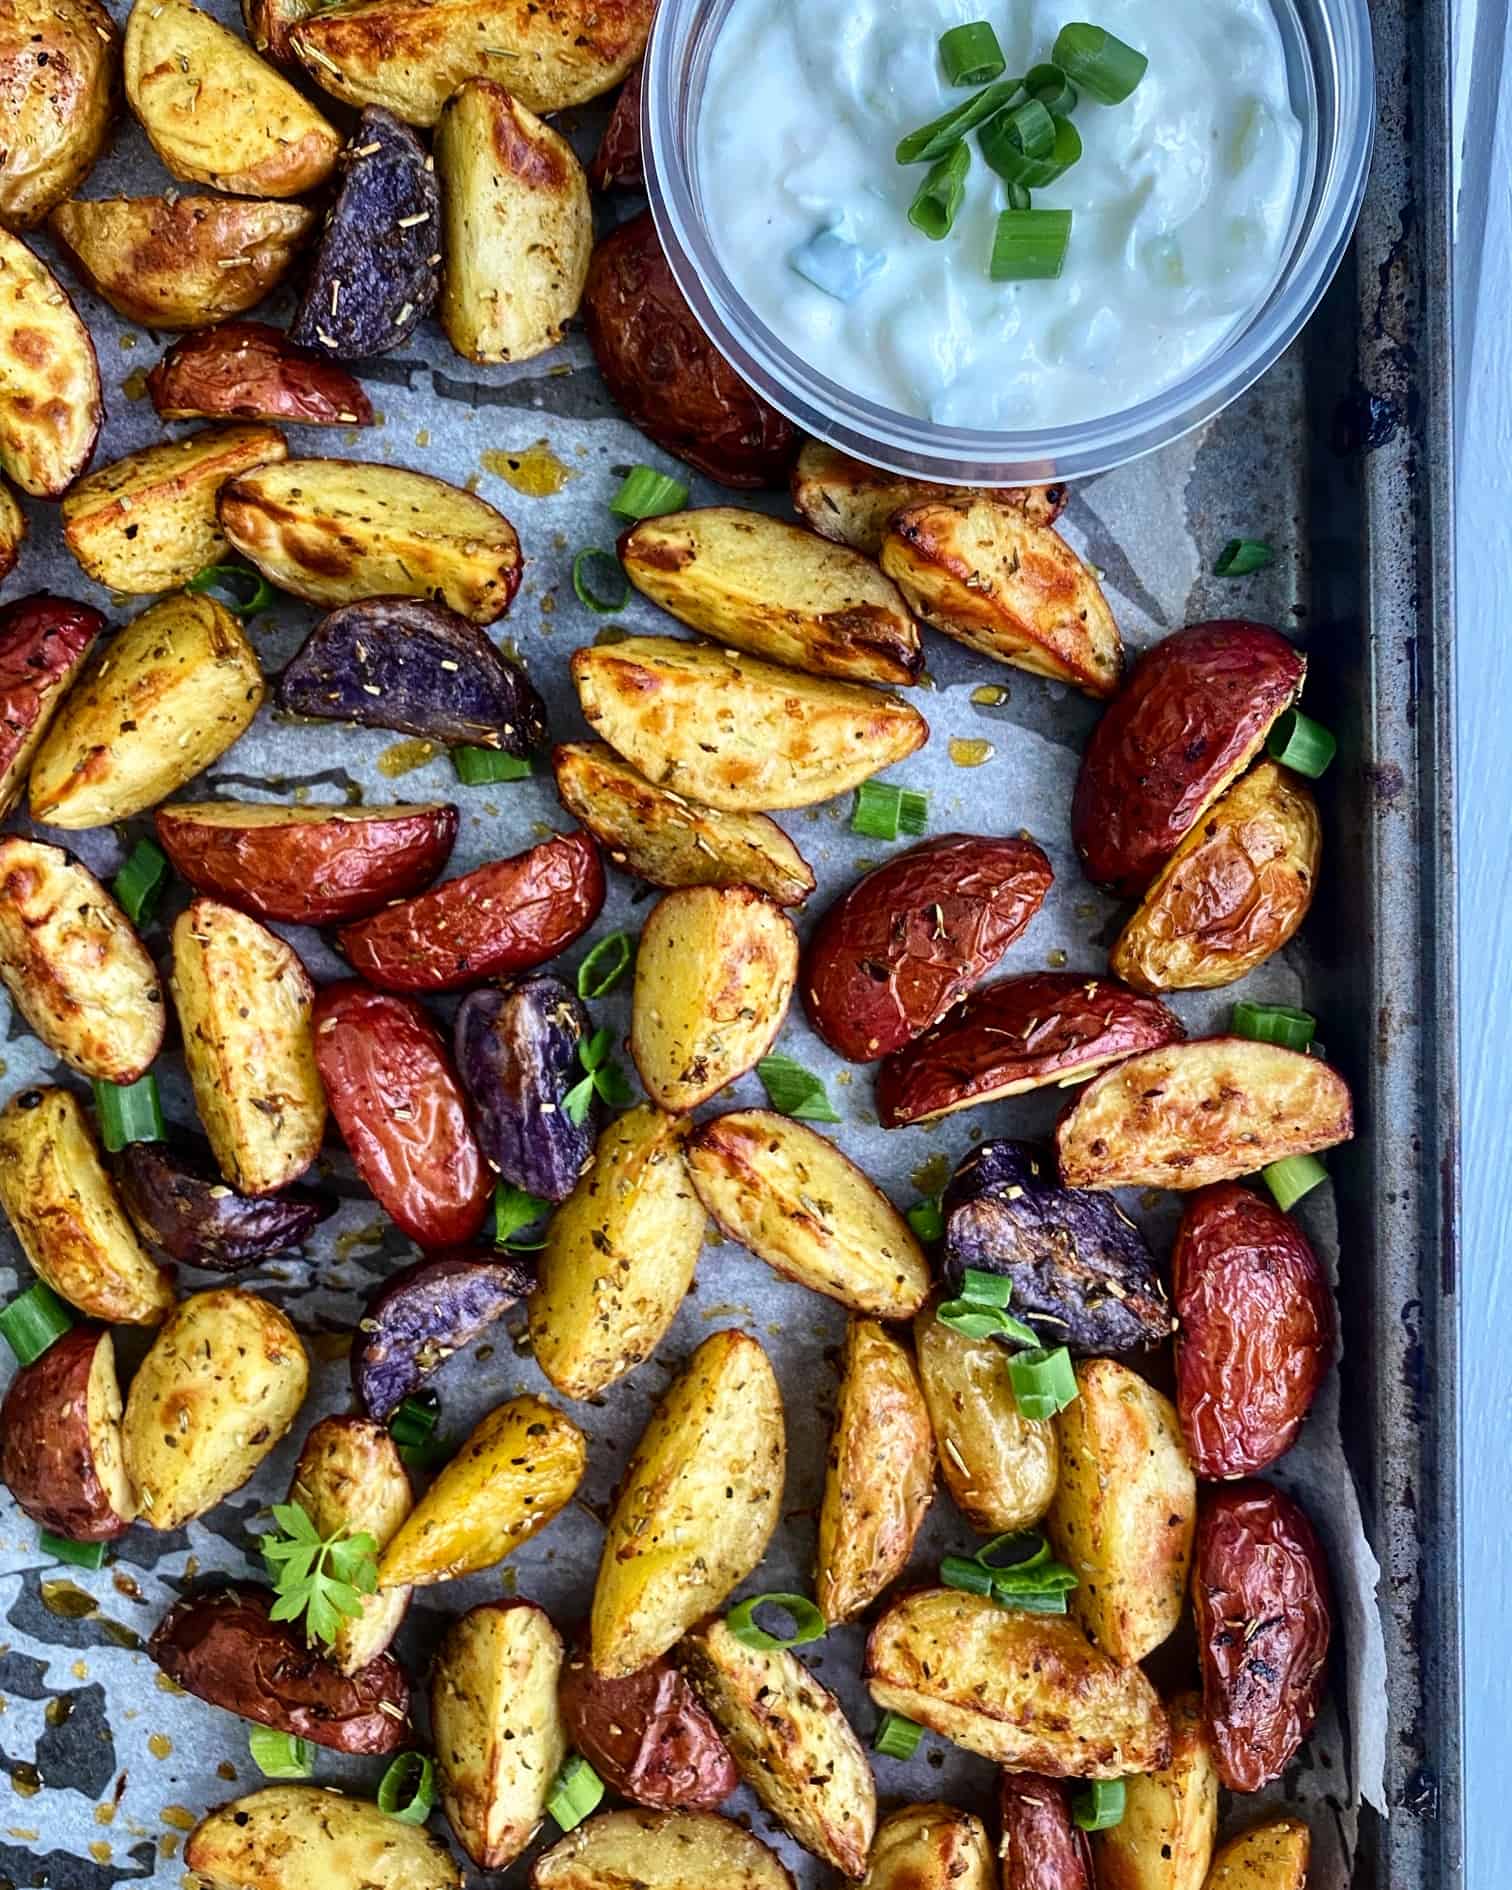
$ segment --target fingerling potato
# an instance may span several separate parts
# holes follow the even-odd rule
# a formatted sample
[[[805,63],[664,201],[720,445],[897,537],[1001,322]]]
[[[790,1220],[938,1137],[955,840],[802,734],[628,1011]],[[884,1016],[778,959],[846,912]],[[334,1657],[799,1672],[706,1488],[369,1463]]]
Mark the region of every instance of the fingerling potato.
[[[21,549],[27,535],[27,523],[18,501],[9,486],[0,479],[0,582],[13,571],[21,553]]]
[[[720,1890],[793,1890],[793,1879],[773,1851],[739,1825],[705,1810],[615,1811],[587,1819],[536,1861],[530,1880],[532,1890],[621,1890],[633,1883],[640,1890],[707,1890],[716,1883]]]
[[[1069,1788],[1057,1778],[1005,1771],[999,1774],[1000,1855],[1004,1890],[1094,1890],[1093,1860],[1088,1837],[1072,1820]]]
[[[789,485],[794,507],[814,532],[875,559],[880,554],[886,527],[893,516],[904,508],[927,501],[989,498],[1021,510],[1031,523],[1052,526],[1064,508],[1069,488],[1062,484],[988,489],[944,486],[909,478],[868,465],[818,440],[806,440],[800,450]]]
[[[103,615],[92,607],[40,592],[0,607],[0,819],[10,812],[23,791],[28,768],[54,714],[106,623]]]
[[[318,1421],[307,1434],[294,1469],[288,1500],[300,1504],[324,1540],[342,1532],[371,1535],[380,1553],[413,1508],[413,1492],[397,1447],[385,1425],[354,1415],[330,1415]],[[359,1614],[341,1616],[329,1648],[329,1660],[343,1675],[354,1676],[382,1654],[393,1640],[409,1604],[409,1589],[398,1588],[359,1596]]]
[[[1306,1890],[1310,1850],[1310,1833],[1306,1825],[1293,1818],[1280,1818],[1255,1826],[1231,1839],[1219,1849],[1206,1881],[1205,1890]]]
[[[329,1890],[334,1883],[360,1883],[368,1890],[461,1890],[462,1875],[444,1842],[421,1826],[396,1821],[370,1802],[346,1797],[326,1786],[288,1784],[271,1786],[212,1810],[195,1826],[184,1845],[184,1864],[211,1890]]]
[[[991,1845],[982,1822],[972,1814],[938,1802],[902,1806],[881,1820],[876,1831],[860,1890],[997,1890],[997,1877]]]
[[[42,224],[49,210],[83,182],[106,144],[118,106],[120,39],[110,15],[97,0],[9,0],[0,19],[0,92],[8,102],[5,147],[0,159],[0,223],[16,232]]]
[[[613,1791],[651,1809],[712,1810],[732,1794],[740,1781],[734,1762],[719,1732],[682,1674],[664,1657],[621,1679],[610,1679],[594,1672],[585,1646],[570,1653],[561,1672],[559,1697],[569,1743],[590,1763]]]
[[[75,1326],[14,1375],[0,1407],[0,1477],[21,1510],[43,1529],[74,1541],[106,1541],[122,1535],[137,1513],[136,1497],[124,1468],[121,1428],[122,1407],[111,1334],[95,1326]]]
[[[18,237],[0,227],[0,470],[26,494],[57,498],[88,465],[104,416],[100,379],[93,342],[71,299],[48,267]]]
[[[283,332],[260,322],[226,322],[212,330],[180,339],[158,362],[147,377],[147,392],[160,419],[232,419],[313,426],[365,427],[373,423],[373,408],[360,383],[342,368],[291,342]]]
[[[1172,1753],[1168,1765],[1156,1772],[1132,1776],[1125,1781],[1125,1811],[1120,1823],[1092,1835],[1099,1890],[1204,1890],[1212,1860],[1218,1820],[1218,1781],[1211,1744],[1202,1716],[1200,1695],[1190,1692],[1169,1702],[1166,1709],[1171,1728]]]

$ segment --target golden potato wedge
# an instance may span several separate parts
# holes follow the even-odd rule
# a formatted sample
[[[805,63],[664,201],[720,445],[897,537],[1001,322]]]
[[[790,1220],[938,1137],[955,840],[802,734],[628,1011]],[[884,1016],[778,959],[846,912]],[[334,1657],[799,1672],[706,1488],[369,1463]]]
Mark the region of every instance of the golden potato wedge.
[[[559,799],[605,848],[614,864],[658,886],[748,884],[783,906],[800,905],[815,888],[813,870],[782,829],[765,815],[724,812],[699,805],[666,788],[653,785],[603,743],[560,744],[552,754]]]
[[[442,601],[477,623],[489,623],[507,611],[521,578],[519,540],[510,522],[483,499],[441,480],[399,467],[331,459],[294,459],[238,478],[221,491],[220,520],[230,542],[280,588],[318,604],[333,605],[383,595],[421,596]]]
[[[1013,1396],[1002,1347],[990,1339],[974,1339],[939,1322],[933,1302],[921,1309],[914,1326],[919,1376],[947,1489],[958,1508],[978,1533],[993,1535],[1025,1529],[1039,1522],[1052,1502],[1058,1477],[1058,1453],[1053,1423],[1023,1417]]]
[[[241,0],[242,19],[247,36],[256,51],[281,65],[297,67],[298,63],[289,36],[293,27],[319,9],[318,0]]]
[[[107,825],[155,805],[222,755],[250,725],[262,701],[265,686],[255,653],[232,613],[208,595],[179,592],[150,607],[96,651],[45,734],[31,769],[28,799],[33,820],[69,831]]]
[[[773,1851],[739,1825],[712,1812],[621,1810],[589,1818],[538,1859],[529,1878],[533,1890],[656,1890],[789,1890],[793,1890],[793,1879]]]
[[[616,1117],[600,1136],[592,1163],[551,1219],[528,1309],[532,1355],[552,1385],[564,1395],[578,1400],[594,1397],[652,1354],[669,1327],[689,1288],[702,1244],[706,1213],[691,1184],[683,1154],[684,1127],[677,1119],[645,1104]]]
[[[980,1818],[939,1802],[901,1806],[879,1823],[860,1890],[997,1890],[997,1872],[992,1845]]]
[[[0,480],[0,582],[14,569],[27,534],[27,523],[18,501],[8,485]]]
[[[147,1070],[162,1046],[165,1021],[163,999],[156,968],[117,903],[84,865],[60,849],[11,834],[0,838],[0,977],[22,1017],[54,1054],[85,1076],[119,1084],[133,1083]]]
[[[753,1337],[726,1329],[703,1341],[653,1413],[627,1466],[609,1519],[592,1607],[590,1660],[594,1671],[615,1679],[636,1672],[667,1651],[694,1622],[721,1604],[759,1563],[775,1529],[781,1507],[786,1447],[781,1395],[767,1353]]]
[[[1218,1816],[1218,1778],[1199,1694],[1193,1691],[1168,1702],[1166,1710],[1171,1730],[1171,1756],[1168,1765],[1157,1772],[1129,1777],[1125,1783],[1125,1810],[1122,1822],[1092,1835],[1098,1890],[1204,1890],[1213,1855]]]
[[[123,66],[126,97],[158,156],[173,176],[243,196],[281,198],[298,196],[323,184],[333,171],[342,140],[339,133],[298,91],[252,51],[245,42],[186,0],[136,0],[126,28]]]
[[[644,519],[620,537],[619,554],[626,573],[638,590],[684,623],[719,642],[811,674],[892,685],[916,684],[924,666],[919,632],[895,586],[867,558],[794,525],[750,509],[715,506]]]
[[[791,475],[791,494],[795,508],[810,527],[824,537],[874,558],[880,554],[885,528],[894,514],[906,507],[927,501],[990,497],[1021,510],[1031,523],[1052,526],[1064,508],[1068,490],[1064,484],[994,489],[944,486],[911,479],[873,467],[817,440],[805,441]]]
[[[572,1497],[586,1466],[586,1442],[580,1429],[551,1405],[533,1396],[520,1396],[498,1406],[480,1421],[384,1549],[379,1561],[379,1589],[428,1585],[492,1566],[547,1524]]]
[[[170,987],[181,1026],[185,1059],[197,1107],[222,1174],[241,1193],[255,1196],[274,1193],[306,1171],[319,1153],[326,1121],[326,1099],[315,1061],[312,1022],[315,986],[290,945],[246,914],[200,895],[174,922]]]
[[[318,1421],[307,1435],[294,1470],[288,1500],[301,1504],[323,1538],[344,1530],[371,1535],[381,1553],[413,1507],[413,1494],[407,1472],[388,1428],[370,1419],[353,1415],[331,1415]],[[410,1590],[402,1587],[359,1597],[360,1614],[341,1618],[327,1655],[343,1674],[354,1675],[389,1646],[408,1607]]]
[[[1237,980],[1289,942],[1305,918],[1314,894],[1322,846],[1321,824],[1314,798],[1298,776],[1266,760],[1246,774],[1211,805],[1158,874],[1113,947],[1109,962],[1116,976],[1143,992],[1216,987]]]
[[[1050,526],[1033,522],[1022,508],[983,494],[973,498],[926,501],[897,512],[885,527],[880,562],[917,616],[941,632],[1001,662],[1071,684],[1096,698],[1112,697],[1120,683],[1123,654],[1118,628],[1094,575]]]
[[[199,1292],[180,1302],[156,1335],[128,1390],[122,1424],[126,1470],[139,1494],[141,1519],[156,1530],[172,1530],[203,1514],[245,1483],[290,1428],[305,1398],[309,1362],[293,1325],[276,1306],[237,1286]]]
[[[1060,1179],[1068,1187],[1104,1189],[1126,1186],[1195,1190],[1210,1183],[1245,1176],[1287,1156],[1320,1151],[1352,1138],[1352,1102],[1344,1080],[1318,1058],[1268,1044],[1222,1036],[1173,1044],[1129,1058],[1094,1078],[1069,1106],[1055,1130]]]
[[[827,1623],[839,1623],[860,1614],[903,1570],[934,1493],[935,1450],[928,1410],[908,1351],[884,1326],[868,1318],[850,1321],[841,1358],[841,1381],[818,1528],[815,1600]]]
[[[776,904],[748,886],[696,886],[669,892],[658,901],[643,926],[636,954],[630,1052],[651,1100],[670,1111],[688,1112],[756,1065],[775,1041],[787,1014],[797,976],[799,948],[794,924]]]
[[[364,1890],[461,1890],[462,1876],[445,1843],[420,1825],[399,1822],[369,1802],[346,1797],[328,1787],[284,1783],[219,1806],[199,1821],[185,1843],[182,1860],[206,1890],[333,1890],[336,1885],[361,1884]]]
[[[126,319],[154,329],[183,330],[207,327],[251,309],[277,287],[317,223],[317,212],[303,205],[188,196],[66,201],[52,211],[47,228],[85,282]]]
[[[0,96],[6,104],[6,130],[0,153],[0,224],[16,232],[33,228],[84,180],[105,146],[118,105],[120,41],[111,16],[97,0],[0,0]]]
[[[1169,1728],[1155,1692],[1138,1667],[1124,1667],[1092,1646],[1069,1618],[1008,1611],[986,1598],[942,1587],[917,1591],[894,1603],[871,1631],[865,1657],[865,1680],[875,1701],[1014,1771],[1035,1771],[1051,1777],[1112,1778],[1162,1767],[1169,1758]]]
[[[653,783],[725,811],[748,812],[804,806],[839,795],[921,747],[930,733],[923,717],[903,700],[849,683],[807,677],[749,657],[668,638],[630,637],[616,644],[584,647],[573,654],[572,673],[586,719],[597,733]]]
[[[503,1870],[524,1850],[546,1815],[547,1800],[567,1751],[566,1731],[558,1703],[558,1683],[563,1660],[563,1643],[544,1610],[525,1600],[503,1600],[477,1605],[452,1623],[433,1661],[430,1695],[432,1729],[441,1801],[459,1844],[474,1863],[485,1870]]]
[[[0,228],[0,469],[22,490],[34,496],[57,497],[88,465],[104,416],[100,379],[93,341],[67,293],[48,267],[18,237]]]
[[[789,1649],[756,1650],[742,1644],[720,1619],[712,1619],[692,1629],[677,1646],[673,1655],[721,1731],[745,1783],[799,1843],[851,1879],[863,1874],[876,1823],[876,1788],[867,1756],[837,1700]]]
[[[179,587],[229,549],[217,517],[217,497],[225,481],[257,466],[288,457],[285,439],[275,428],[259,424],[205,428],[182,439],[149,446],[88,475],[73,486],[61,503],[64,541],[87,576],[120,594],[150,594]]]
[[[175,1304],[171,1279],[142,1245],[106,1171],[82,1105],[73,1093],[56,1088],[32,1088],[17,1093],[0,1112],[0,1202],[33,1269],[56,1293],[86,1315],[110,1324],[158,1325]]]
[[[587,178],[570,145],[492,78],[469,79],[448,99],[435,129],[435,158],[443,189],[445,272],[440,301],[440,322],[454,350],[465,358],[485,363],[526,360],[558,344],[581,299],[594,238]]]
[[[1307,1826],[1296,1819],[1282,1818],[1260,1824],[1229,1840],[1218,1851],[1206,1880],[1205,1890],[1306,1890],[1308,1865],[1310,1860],[1310,1833]]]
[[[827,1138],[804,1123],[769,1109],[728,1112],[701,1125],[688,1144],[688,1166],[701,1200],[725,1232],[785,1276],[839,1301],[853,1311],[891,1320],[912,1317],[928,1295],[931,1278],[923,1252],[907,1223],[883,1193]]]

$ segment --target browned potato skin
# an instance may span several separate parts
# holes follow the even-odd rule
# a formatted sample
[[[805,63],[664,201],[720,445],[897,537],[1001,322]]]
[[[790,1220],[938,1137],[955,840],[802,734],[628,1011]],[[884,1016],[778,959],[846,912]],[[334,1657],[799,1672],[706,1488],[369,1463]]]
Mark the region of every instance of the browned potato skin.
[[[1211,1743],[1203,1721],[1200,1694],[1188,1692],[1169,1702],[1166,1708],[1171,1727],[1172,1747],[1169,1765],[1157,1772],[1130,1777],[1125,1783],[1126,1807],[1122,1822],[1092,1836],[1098,1890],[1204,1890],[1213,1853],[1218,1817],[1218,1782]]]
[[[740,1777],[720,1734],[681,1673],[664,1657],[619,1680],[594,1673],[585,1644],[570,1654],[562,1669],[559,1696],[570,1744],[586,1758],[613,1791],[651,1809],[713,1810],[736,1789]]]
[[[288,1500],[301,1504],[323,1538],[342,1530],[372,1535],[380,1553],[411,1511],[413,1496],[408,1475],[387,1427],[355,1415],[332,1415],[318,1421],[307,1435],[292,1477]],[[389,1646],[409,1605],[410,1590],[401,1587],[361,1597],[361,1615],[341,1618],[328,1657],[344,1675],[356,1674]]]
[[[330,1890],[341,1882],[361,1883],[365,1890],[460,1890],[463,1878],[443,1840],[421,1827],[397,1822],[371,1802],[345,1797],[327,1787],[282,1783],[215,1808],[198,1822],[184,1846],[184,1864],[211,1890]]]
[[[899,1340],[873,1319],[854,1319],[849,1323],[841,1358],[841,1385],[819,1520],[815,1601],[827,1622],[834,1624],[857,1616],[902,1573],[933,1497],[935,1452],[929,1416],[911,1358]]]
[[[43,1528],[74,1541],[105,1541],[121,1536],[136,1515],[136,1497],[124,1470],[120,1421],[122,1408],[110,1333],[93,1326],[75,1326],[12,1379],[0,1411],[0,1477],[24,1513]]]
[[[319,10],[317,0],[241,0],[242,17],[247,36],[255,49],[280,65],[298,67],[298,61],[289,36],[293,27]]]
[[[101,611],[41,591],[0,608],[0,817],[10,813],[23,792],[31,762],[56,711],[107,623]],[[4,499],[14,505],[8,488],[0,487]]]
[[[998,1890],[992,1848],[984,1825],[974,1815],[940,1803],[905,1805],[880,1820],[859,1890]]]
[[[793,504],[810,528],[824,537],[876,559],[880,554],[886,527],[898,510],[927,501],[987,497],[1022,510],[1031,523],[1052,526],[1064,508],[1069,490],[1064,484],[994,489],[944,486],[910,479],[875,468],[817,440],[807,440],[802,447],[792,473],[790,487]]]
[[[159,361],[147,376],[147,390],[159,417],[168,420],[200,418],[247,420],[317,426],[357,427],[373,424],[373,408],[360,383],[341,366],[294,344],[282,331],[259,322],[227,322],[208,332],[180,339]]]
[[[1058,1779],[1026,1773],[1002,1772],[999,1785],[1000,1849],[1003,1890],[1093,1890],[1093,1863],[1087,1836],[1075,1825],[1071,1817],[1069,1788]]]
[[[108,11],[94,0],[5,0],[0,7],[0,112],[6,127],[5,147],[0,156],[0,224],[19,232],[41,224],[50,210],[82,183],[106,144],[119,101],[119,36]]]
[[[0,480],[0,583],[4,580],[15,567],[27,534],[27,523],[18,501],[9,487]]]
[[[0,229],[0,469],[28,495],[57,498],[88,465],[105,414],[93,340],[67,294],[51,270],[17,236]]]
[[[1310,1833],[1305,1823],[1284,1817],[1252,1828],[1226,1842],[1215,1856],[1204,1890],[1306,1890],[1308,1864],[1310,1860]]]
[[[639,1890],[739,1890],[794,1890],[793,1879],[775,1854],[740,1825],[709,1812],[681,1811],[622,1811],[600,1814],[577,1827],[537,1860],[530,1877],[531,1890],[625,1890],[633,1883]]]

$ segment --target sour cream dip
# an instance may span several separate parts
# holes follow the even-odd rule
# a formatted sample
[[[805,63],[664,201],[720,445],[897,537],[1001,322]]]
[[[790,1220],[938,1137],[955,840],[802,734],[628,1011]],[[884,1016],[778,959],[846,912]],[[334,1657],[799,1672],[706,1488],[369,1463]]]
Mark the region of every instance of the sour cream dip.
[[[1302,170],[1303,129],[1292,104],[1279,25],[1266,0],[914,0],[734,0],[713,45],[695,134],[707,235],[735,290],[778,339],[820,374],[888,409],[951,427],[991,430],[1055,428],[1116,414],[1180,380],[1248,317],[1271,289],[1285,259]],[[1084,154],[1061,178],[1033,194],[1033,207],[1073,211],[1067,256],[1059,279],[997,282],[987,275],[994,231],[1008,188],[983,160],[973,132],[964,200],[949,235],[932,241],[908,223],[908,209],[929,167],[895,162],[898,139],[972,96],[944,79],[938,48],[943,31],[979,18],[991,21],[1012,76],[1048,59],[1061,26],[1088,20],[1148,55],[1143,82],[1118,106],[1081,96],[1073,116]],[[848,301],[813,286],[788,260],[828,228],[854,243],[867,263]]]

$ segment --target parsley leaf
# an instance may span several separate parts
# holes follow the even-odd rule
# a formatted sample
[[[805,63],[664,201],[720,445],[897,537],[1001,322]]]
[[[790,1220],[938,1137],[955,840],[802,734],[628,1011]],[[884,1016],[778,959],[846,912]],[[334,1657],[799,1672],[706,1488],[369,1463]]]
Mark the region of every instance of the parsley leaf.
[[[614,1035],[608,1027],[603,1027],[590,1037],[580,1039],[577,1048],[578,1061],[585,1072],[584,1077],[567,1091],[562,1100],[562,1107],[573,1125],[581,1126],[588,1116],[595,1092],[612,1108],[624,1108],[634,1100],[634,1092],[622,1068],[609,1057]]]
[[[274,1583],[276,1598],[270,1613],[272,1620],[296,1622],[303,1618],[308,1640],[332,1644],[343,1617],[354,1618],[362,1613],[362,1597],[377,1591],[377,1542],[371,1534],[340,1529],[323,1538],[302,1503],[292,1502],[272,1506],[277,1532],[262,1537],[262,1554]]]
[[[494,1241],[497,1246],[522,1251],[532,1251],[545,1247],[545,1237],[523,1241],[515,1236],[551,1212],[552,1203],[507,1182],[501,1181],[496,1186],[494,1202]]]

